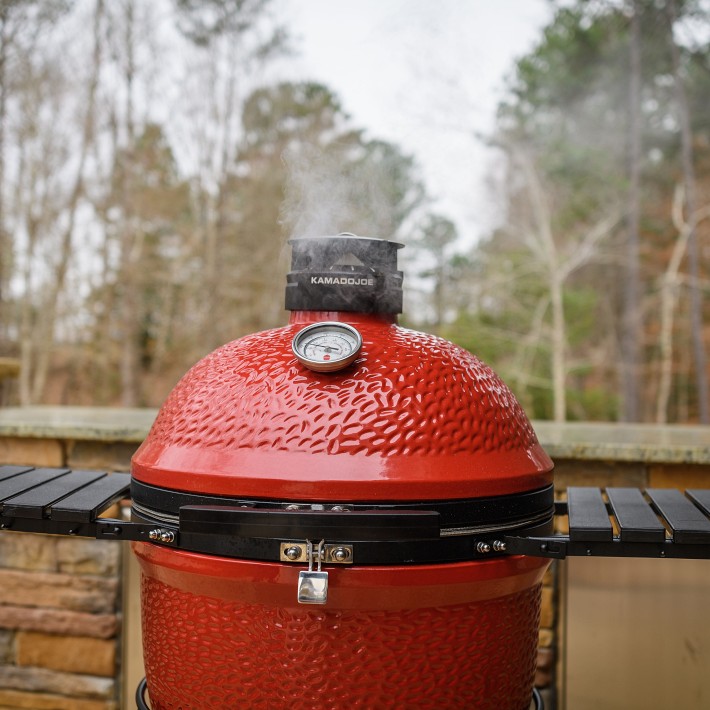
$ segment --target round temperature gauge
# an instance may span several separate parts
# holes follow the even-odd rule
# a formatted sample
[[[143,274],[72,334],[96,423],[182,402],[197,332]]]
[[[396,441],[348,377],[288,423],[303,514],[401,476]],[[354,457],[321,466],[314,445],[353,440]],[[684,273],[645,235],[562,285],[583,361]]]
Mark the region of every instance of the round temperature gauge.
[[[351,326],[338,322],[319,322],[303,328],[294,338],[292,344],[292,349],[297,359],[306,367],[317,372],[332,372],[340,370],[351,364],[358,356],[362,347],[362,338],[359,332]]]

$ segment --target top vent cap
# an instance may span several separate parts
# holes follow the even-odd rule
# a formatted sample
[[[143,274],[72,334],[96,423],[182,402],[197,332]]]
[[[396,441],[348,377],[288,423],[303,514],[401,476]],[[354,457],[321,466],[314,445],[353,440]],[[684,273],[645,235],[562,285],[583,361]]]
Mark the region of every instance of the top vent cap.
[[[397,269],[397,253],[404,245],[392,241],[357,236],[347,232],[336,236],[308,237],[290,240],[292,251],[291,270],[287,277],[285,306],[287,310],[338,311],[397,314],[402,312],[402,272]]]

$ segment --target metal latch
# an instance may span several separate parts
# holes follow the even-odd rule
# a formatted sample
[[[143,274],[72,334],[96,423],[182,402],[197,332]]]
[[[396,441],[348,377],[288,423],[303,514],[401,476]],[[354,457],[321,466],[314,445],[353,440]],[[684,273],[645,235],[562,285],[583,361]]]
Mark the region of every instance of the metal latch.
[[[321,567],[324,550],[325,541],[321,540],[315,548],[313,544],[310,540],[306,540],[308,563],[308,571],[299,571],[297,599],[300,604],[325,604],[327,601],[328,589],[328,572],[322,571]],[[317,563],[317,568],[314,572],[314,556]]]
[[[321,561],[327,564],[353,564],[353,545],[349,544],[333,543],[335,544],[324,543],[321,553],[320,552]],[[305,563],[309,561],[309,556],[307,542],[299,541],[297,542],[282,542],[280,545],[280,562],[286,562]]]

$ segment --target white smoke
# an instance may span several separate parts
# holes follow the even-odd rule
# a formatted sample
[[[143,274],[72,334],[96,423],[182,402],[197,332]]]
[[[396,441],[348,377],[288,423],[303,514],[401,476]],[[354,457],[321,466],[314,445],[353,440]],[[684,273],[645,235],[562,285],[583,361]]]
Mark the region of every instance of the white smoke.
[[[362,145],[335,143],[325,149],[315,146],[301,146],[284,153],[283,159],[288,171],[285,197],[281,211],[281,222],[287,233],[294,237],[336,235],[342,232],[391,239],[398,222],[395,214],[398,207],[393,198],[396,192],[397,176],[387,158],[379,160],[377,154],[368,154]]]

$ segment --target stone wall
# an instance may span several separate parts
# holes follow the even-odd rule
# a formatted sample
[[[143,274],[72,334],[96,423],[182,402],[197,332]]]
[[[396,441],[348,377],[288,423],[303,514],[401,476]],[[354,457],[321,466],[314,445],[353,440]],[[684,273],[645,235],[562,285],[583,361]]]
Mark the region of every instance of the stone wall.
[[[20,709],[43,710],[115,710],[134,707],[128,698],[121,704],[122,578],[122,544],[87,539],[4,531],[0,536],[0,710]],[[96,442],[81,444],[54,439],[0,438],[0,463],[43,467],[94,468],[104,470],[127,469],[135,444],[111,444],[105,447],[106,455],[98,456]],[[119,515],[116,507],[108,515]]]
[[[136,685],[132,677],[124,693],[123,679],[131,662],[140,671],[139,632],[123,623],[121,610],[137,592],[136,579],[128,583],[126,599],[121,599],[127,571],[122,561],[121,543],[6,532],[0,534],[0,710],[15,708],[43,710],[133,710],[132,692]],[[710,488],[710,428],[633,428],[535,423],[541,442],[555,461],[555,480],[559,497],[571,485],[696,488]],[[155,411],[134,410],[37,412],[0,410],[0,463],[77,469],[128,470],[131,456],[147,432]],[[562,710],[564,677],[561,660],[564,656],[565,636],[563,606],[565,598],[565,563],[554,562],[544,577],[536,686],[542,689],[546,710]]]
[[[117,669],[120,620],[120,547],[93,540],[64,538],[53,536],[6,532],[0,538],[0,708],[50,708],[60,710],[113,710],[118,707]]]

